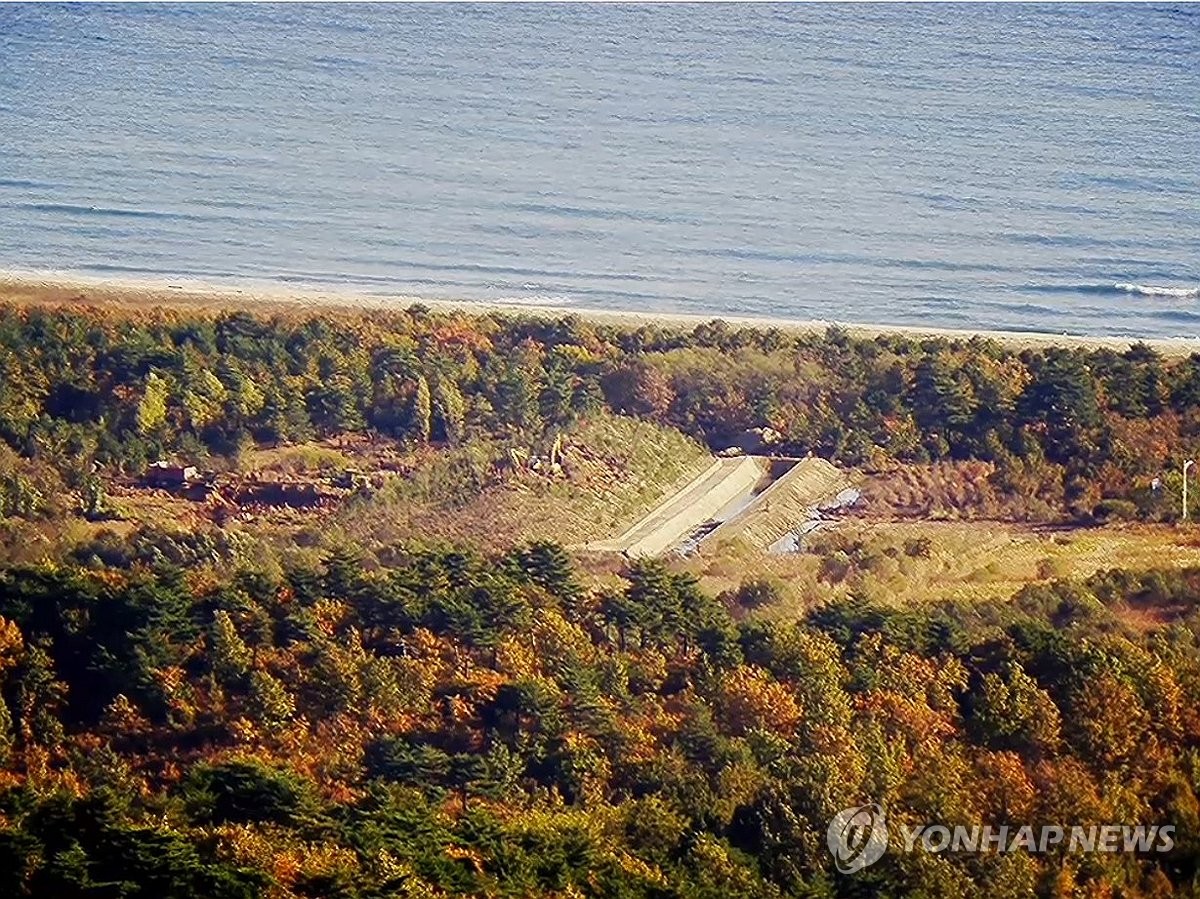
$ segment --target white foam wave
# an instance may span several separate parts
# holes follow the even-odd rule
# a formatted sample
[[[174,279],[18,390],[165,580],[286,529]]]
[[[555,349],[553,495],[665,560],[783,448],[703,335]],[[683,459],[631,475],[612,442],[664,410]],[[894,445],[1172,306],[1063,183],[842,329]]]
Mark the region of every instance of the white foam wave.
[[[1113,288],[1129,293],[1145,296],[1153,296],[1186,299],[1200,298],[1200,287],[1195,288],[1146,285],[1131,283],[1116,283]]]
[[[555,294],[534,294],[512,295],[505,294],[501,295],[489,296],[485,302],[502,304],[508,306],[521,306],[555,308],[573,305],[575,301],[571,296]]]

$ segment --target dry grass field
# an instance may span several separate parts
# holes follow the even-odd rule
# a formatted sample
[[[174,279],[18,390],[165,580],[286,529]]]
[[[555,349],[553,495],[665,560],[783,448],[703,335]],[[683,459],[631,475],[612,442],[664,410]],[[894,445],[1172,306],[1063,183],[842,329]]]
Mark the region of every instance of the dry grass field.
[[[469,542],[487,549],[502,549],[524,540],[547,539],[571,546],[617,533],[634,522],[657,502],[695,477],[711,463],[711,456],[699,444],[676,432],[635,419],[601,415],[577,426],[563,441],[563,469],[560,474],[517,470],[501,479],[485,477],[486,460],[440,454],[373,496],[348,504],[327,527],[366,545],[418,538]],[[468,482],[478,478],[478,490]]]
[[[1084,578],[1099,570],[1114,568],[1137,570],[1200,564],[1200,526],[1130,525],[1083,528],[1047,528],[993,521],[866,521],[849,518],[821,532],[812,542],[812,552],[773,557],[732,542],[679,564],[699,577],[704,588],[718,592],[733,589],[748,578],[765,578],[774,585],[782,600],[761,613],[773,616],[796,616],[825,601],[852,594],[880,603],[904,606],[948,600],[1005,600],[1026,584],[1062,578]]]

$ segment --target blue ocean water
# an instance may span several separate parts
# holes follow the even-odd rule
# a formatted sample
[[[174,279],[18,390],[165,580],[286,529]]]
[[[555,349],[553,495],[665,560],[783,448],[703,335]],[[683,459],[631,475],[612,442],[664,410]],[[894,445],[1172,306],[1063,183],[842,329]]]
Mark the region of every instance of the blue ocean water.
[[[1200,8],[1132,6],[770,6],[289,6],[0,6],[0,268],[62,270],[129,278],[183,277],[212,282],[282,282],[394,294],[935,326],[1151,336],[1200,335]]]

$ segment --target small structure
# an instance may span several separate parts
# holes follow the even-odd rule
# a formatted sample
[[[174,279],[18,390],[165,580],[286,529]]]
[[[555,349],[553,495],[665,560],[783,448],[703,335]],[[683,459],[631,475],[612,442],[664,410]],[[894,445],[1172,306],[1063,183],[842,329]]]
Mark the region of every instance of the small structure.
[[[148,466],[143,476],[144,483],[148,486],[167,489],[182,489],[187,487],[199,478],[199,474],[196,466],[184,466],[176,465],[163,461],[157,461]]]
[[[310,508],[322,505],[326,501],[333,500],[337,495],[322,490],[317,483],[310,482],[268,481],[243,484],[233,497],[235,505],[242,506],[253,505],[298,508]]]
[[[745,430],[736,437],[733,444],[715,454],[722,457],[734,457],[744,455],[765,455],[770,454],[772,448],[781,442],[783,435],[778,431],[766,426]]]
[[[378,486],[382,486],[382,479],[374,479],[365,472],[355,469],[347,469],[336,473],[330,478],[330,483],[335,487],[348,490],[366,491],[378,485],[374,481],[379,480]]]

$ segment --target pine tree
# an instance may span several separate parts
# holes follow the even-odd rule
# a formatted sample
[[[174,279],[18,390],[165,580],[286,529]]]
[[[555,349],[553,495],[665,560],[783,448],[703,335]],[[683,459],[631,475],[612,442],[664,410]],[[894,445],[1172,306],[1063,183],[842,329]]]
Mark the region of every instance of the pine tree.
[[[535,541],[530,544],[527,549],[520,554],[520,562],[525,575],[533,582],[561,600],[566,607],[570,608],[578,599],[582,590],[575,578],[569,555],[559,544],[549,541]]]
[[[167,404],[170,389],[168,382],[155,372],[151,372],[146,381],[143,394],[136,411],[136,423],[138,433],[144,436],[153,434],[162,428],[166,422]]]
[[[98,520],[106,517],[109,513],[104,481],[92,473],[85,477],[80,489],[80,503],[84,517],[90,520]]]
[[[477,784],[486,778],[487,770],[485,758],[472,753],[457,753],[450,756],[446,777],[446,784],[457,793],[463,813],[467,812],[470,794],[476,791]]]
[[[257,721],[269,729],[273,729],[283,726],[295,713],[295,700],[278,679],[265,671],[255,670],[250,675],[249,683],[250,693],[250,708]]]
[[[927,355],[917,367],[912,397],[913,415],[920,426],[927,434],[925,445],[937,457],[949,453],[960,457],[967,450],[966,439],[973,422],[975,411],[969,385],[938,356]]]
[[[425,444],[429,442],[431,438],[432,401],[429,383],[423,375],[418,377],[413,401],[411,431],[419,443]]]
[[[464,437],[466,404],[462,394],[453,379],[439,374],[434,380],[432,386],[432,406],[435,430],[446,443],[453,445],[460,443]]]
[[[232,682],[238,682],[249,672],[252,656],[251,652],[239,634],[228,612],[220,609],[215,614],[210,636],[213,668],[217,675],[228,685]]]
[[[1090,450],[1089,431],[1098,425],[1100,418],[1093,377],[1077,354],[1055,348],[1034,369],[1034,376],[1019,399],[1019,412],[1024,422],[1044,429],[1043,443],[1047,457],[1054,462],[1076,461]]]
[[[17,710],[19,715],[22,743],[36,743],[51,749],[55,748],[64,740],[65,733],[60,714],[65,702],[68,690],[67,685],[57,679],[53,660],[47,649],[48,644],[36,643],[28,646],[17,674]]]
[[[216,421],[224,414],[228,391],[218,377],[210,370],[204,369],[192,373],[182,398],[182,402],[190,423],[194,429],[199,430]]]
[[[682,611],[676,582],[664,564],[657,560],[638,560],[633,563],[628,574],[629,585],[627,591],[628,602],[642,630],[641,640],[644,648],[651,640],[662,646],[678,633]]]

